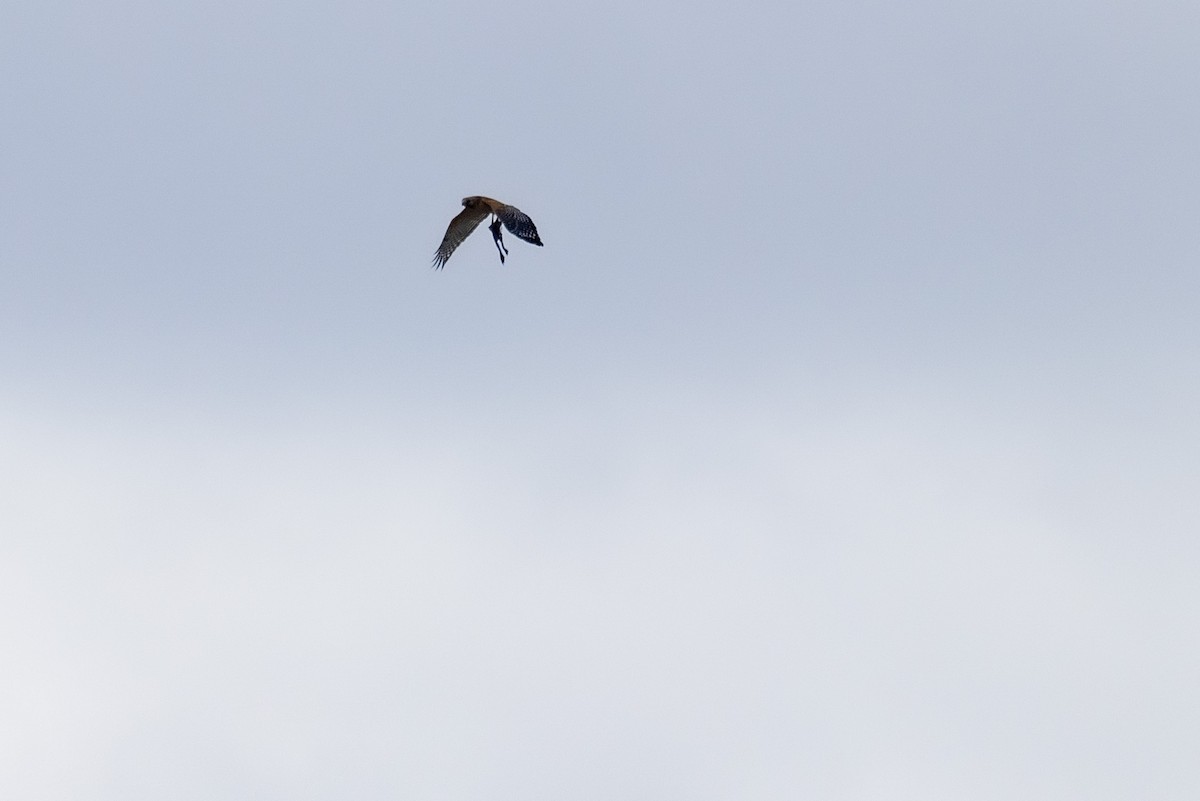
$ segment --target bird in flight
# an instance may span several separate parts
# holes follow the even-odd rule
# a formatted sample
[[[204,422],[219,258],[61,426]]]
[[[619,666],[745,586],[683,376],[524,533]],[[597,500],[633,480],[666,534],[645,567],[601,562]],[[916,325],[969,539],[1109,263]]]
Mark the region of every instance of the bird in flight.
[[[433,266],[437,269],[442,269],[454,251],[487,216],[492,215],[493,220],[489,227],[503,264],[508,251],[503,242],[501,224],[517,237],[538,246],[543,245],[533,221],[517,208],[484,196],[471,196],[462,199],[463,210],[452,219],[433,259]]]

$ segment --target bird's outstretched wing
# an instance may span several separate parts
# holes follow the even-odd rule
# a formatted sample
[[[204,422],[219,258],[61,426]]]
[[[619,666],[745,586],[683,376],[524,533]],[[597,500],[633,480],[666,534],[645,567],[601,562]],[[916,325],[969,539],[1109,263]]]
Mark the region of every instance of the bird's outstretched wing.
[[[442,269],[454,251],[490,213],[486,206],[466,207],[452,219],[433,259],[433,266],[438,269]]]
[[[514,206],[503,204],[498,204],[492,211],[510,232],[523,240],[538,246],[543,245],[538,234],[536,227],[531,218]]]

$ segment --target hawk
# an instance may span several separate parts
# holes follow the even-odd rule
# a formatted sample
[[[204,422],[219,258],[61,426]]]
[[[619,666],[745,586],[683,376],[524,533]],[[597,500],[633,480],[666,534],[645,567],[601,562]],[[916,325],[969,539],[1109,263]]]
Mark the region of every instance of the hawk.
[[[462,199],[463,210],[452,219],[433,259],[433,266],[437,269],[442,269],[454,251],[487,216],[492,215],[493,219],[489,227],[503,264],[508,251],[502,240],[501,224],[517,237],[538,246],[543,245],[532,219],[515,207],[484,196],[471,196]]]

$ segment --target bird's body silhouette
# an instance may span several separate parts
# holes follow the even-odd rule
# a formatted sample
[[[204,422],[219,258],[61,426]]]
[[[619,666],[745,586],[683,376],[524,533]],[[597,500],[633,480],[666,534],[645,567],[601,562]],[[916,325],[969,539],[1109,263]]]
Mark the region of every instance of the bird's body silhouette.
[[[452,219],[433,259],[433,267],[442,269],[454,251],[483,220],[491,214],[494,219],[489,227],[503,264],[508,251],[503,243],[501,225],[519,238],[538,246],[543,245],[533,221],[517,208],[483,196],[471,196],[462,199],[463,210]]]

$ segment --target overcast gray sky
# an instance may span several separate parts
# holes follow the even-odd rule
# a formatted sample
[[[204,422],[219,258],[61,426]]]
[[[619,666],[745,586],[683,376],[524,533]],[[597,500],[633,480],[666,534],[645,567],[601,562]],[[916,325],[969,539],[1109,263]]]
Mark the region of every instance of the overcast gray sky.
[[[1200,7],[1193,2],[667,2],[440,4],[386,2],[40,1],[0,9],[0,797],[53,801],[171,799],[604,799],[1194,799],[1200,795],[1200,279]],[[447,223],[466,194],[490,194],[531,214],[546,247],[516,241],[503,267],[485,231],[466,240],[442,273],[428,266]]]

